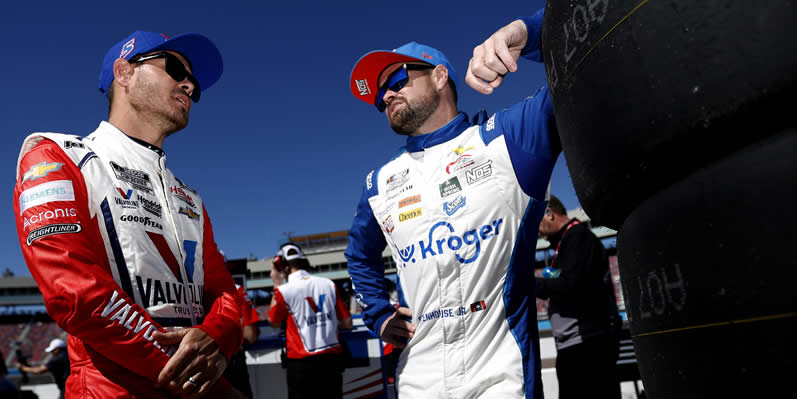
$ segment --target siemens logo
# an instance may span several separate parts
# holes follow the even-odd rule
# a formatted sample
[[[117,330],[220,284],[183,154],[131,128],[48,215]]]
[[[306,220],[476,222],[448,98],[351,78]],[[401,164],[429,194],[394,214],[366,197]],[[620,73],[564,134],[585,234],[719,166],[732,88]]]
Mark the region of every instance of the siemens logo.
[[[481,249],[481,242],[498,235],[503,218],[500,218],[477,228],[469,230],[460,235],[456,234],[454,227],[449,223],[444,221],[438,222],[430,228],[427,241],[422,240],[418,242],[419,253],[423,259],[453,252],[456,259],[463,264],[471,263],[478,259]],[[406,268],[406,262],[415,263],[416,246],[413,244],[403,249],[395,248]],[[476,250],[467,260],[459,254],[472,248]]]

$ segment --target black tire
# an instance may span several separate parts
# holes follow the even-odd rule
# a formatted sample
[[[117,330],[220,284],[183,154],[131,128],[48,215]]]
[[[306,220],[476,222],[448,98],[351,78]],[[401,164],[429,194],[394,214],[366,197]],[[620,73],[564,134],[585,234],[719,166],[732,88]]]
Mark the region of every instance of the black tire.
[[[631,331],[641,375],[649,398],[772,397],[792,390],[794,372],[797,368],[797,263],[797,214],[790,205],[797,195],[797,130],[790,130],[748,148],[699,171],[647,200],[627,218],[618,238],[618,260]]]
[[[736,0],[683,0],[661,1],[631,0],[574,0],[547,2],[542,38],[543,53],[559,131],[567,162],[579,200],[595,224],[619,228],[627,215],[646,198],[704,166],[784,128],[795,126],[794,97],[797,80],[797,7],[795,0],[774,0],[759,2]]]

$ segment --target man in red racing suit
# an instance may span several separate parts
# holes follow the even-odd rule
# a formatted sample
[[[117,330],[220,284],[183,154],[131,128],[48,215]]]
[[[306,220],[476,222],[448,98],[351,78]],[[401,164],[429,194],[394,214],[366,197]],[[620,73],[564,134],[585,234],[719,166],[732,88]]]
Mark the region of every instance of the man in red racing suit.
[[[71,372],[66,384],[66,397],[129,398],[163,398],[181,396],[235,397],[228,383],[220,378],[231,355],[239,349],[242,341],[241,304],[232,279],[215,244],[211,224],[201,198],[167,169],[165,155],[160,148],[166,136],[186,126],[192,100],[198,101],[200,88],[207,89],[221,76],[221,55],[206,37],[190,33],[169,39],[166,35],[138,31],[109,49],[100,76],[100,91],[108,93],[111,109],[108,122],[104,122],[87,138],[53,133],[34,133],[24,141],[17,166],[14,206],[18,234],[24,258],[43,296],[48,313],[67,333]]]

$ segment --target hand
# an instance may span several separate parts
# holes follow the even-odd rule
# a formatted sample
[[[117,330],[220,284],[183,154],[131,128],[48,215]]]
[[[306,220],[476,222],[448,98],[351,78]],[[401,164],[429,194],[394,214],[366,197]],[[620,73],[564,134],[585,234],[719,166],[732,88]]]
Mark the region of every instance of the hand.
[[[415,325],[402,319],[401,317],[412,317],[412,312],[409,308],[403,307],[399,307],[396,312],[385,320],[380,329],[380,336],[382,340],[393,345],[395,348],[402,348],[405,346],[404,339],[413,338],[415,331]]]
[[[216,382],[220,378],[227,366],[227,360],[215,340],[202,330],[198,328],[186,328],[178,331],[164,333],[156,332],[152,338],[165,345],[179,345],[177,350],[161,371],[157,380],[158,385],[166,388],[174,394],[183,397],[198,397],[207,393]]]
[[[527,42],[528,32],[526,25],[522,20],[516,20],[497,31],[481,44],[474,48],[473,55],[470,61],[465,80],[473,89],[483,94],[491,94],[495,88],[501,85],[505,75],[509,72],[517,72],[517,66],[516,62]]]
[[[274,284],[274,288],[283,284],[285,278],[283,273],[279,271],[277,271],[273,266],[270,273],[271,280],[272,279]]]

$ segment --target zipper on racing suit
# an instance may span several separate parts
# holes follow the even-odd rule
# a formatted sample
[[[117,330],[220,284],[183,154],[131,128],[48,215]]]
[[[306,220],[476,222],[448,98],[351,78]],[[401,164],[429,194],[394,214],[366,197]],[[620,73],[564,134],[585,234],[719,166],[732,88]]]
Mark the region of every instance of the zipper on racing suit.
[[[168,218],[174,232],[180,256],[179,268],[185,289],[187,294],[189,290],[188,283],[190,281],[187,277],[185,269],[185,258],[186,258],[183,246],[179,236],[177,226],[174,220],[169,202],[168,189],[165,184],[163,174],[165,167],[165,155],[160,155],[158,162],[158,174],[166,207]],[[194,304],[189,300],[187,300],[189,307],[189,312],[191,319],[191,325],[196,327],[197,323],[193,308]],[[186,294],[186,300],[188,297]]]

